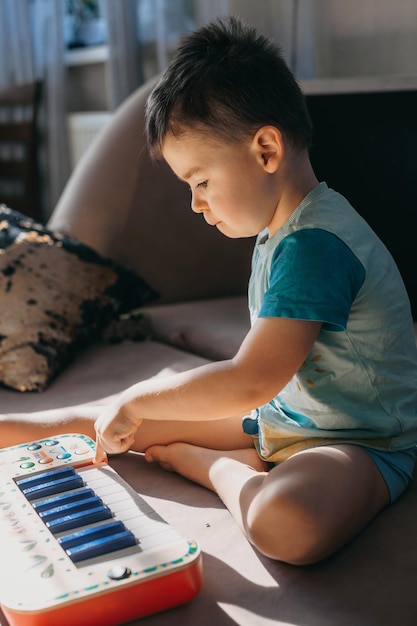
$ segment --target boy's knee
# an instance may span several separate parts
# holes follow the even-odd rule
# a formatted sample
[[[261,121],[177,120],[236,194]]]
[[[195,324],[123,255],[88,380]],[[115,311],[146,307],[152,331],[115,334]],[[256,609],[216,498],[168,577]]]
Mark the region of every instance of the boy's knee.
[[[259,502],[254,501],[248,511],[246,523],[246,533],[249,540],[261,553],[270,558],[295,565],[308,565],[321,560],[329,554],[329,542],[325,531],[315,513],[310,507],[301,505],[285,494],[274,498],[273,501]]]

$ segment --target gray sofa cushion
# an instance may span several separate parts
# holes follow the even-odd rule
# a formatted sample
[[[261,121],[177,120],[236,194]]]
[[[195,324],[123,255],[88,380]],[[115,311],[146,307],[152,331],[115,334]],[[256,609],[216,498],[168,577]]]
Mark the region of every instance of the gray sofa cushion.
[[[417,544],[414,521],[417,514],[417,482],[413,483],[395,504],[375,519],[363,533],[341,551],[319,564],[302,568],[275,562],[259,554],[247,541],[217,495],[173,473],[163,471],[159,466],[145,462],[143,455],[130,452],[110,459],[112,465],[157,512],[185,537],[198,542],[203,552],[203,571],[204,579],[202,592],[189,604],[133,622],[145,626],[175,626],[179,623],[203,626],[289,626],[394,626],[415,626],[417,619],[417,602],[415,598],[415,582],[417,575]],[[29,413],[47,408],[58,418],[62,407],[108,403],[111,397],[135,382],[151,376],[161,376],[200,365],[208,361],[172,347],[151,341],[140,343],[126,341],[116,344],[96,344],[88,348],[41,394],[19,394],[7,389],[0,390],[2,413]],[[0,624],[7,625],[0,612]]]

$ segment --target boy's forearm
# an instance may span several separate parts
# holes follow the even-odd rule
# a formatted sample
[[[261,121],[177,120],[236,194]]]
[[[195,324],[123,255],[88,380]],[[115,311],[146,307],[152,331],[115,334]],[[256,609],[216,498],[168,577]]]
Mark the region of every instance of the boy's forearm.
[[[163,379],[159,378],[138,383],[122,393],[118,401],[119,406],[129,413],[133,421],[145,419],[166,420],[211,420],[220,419],[248,412],[258,406],[260,398],[259,391],[252,388],[245,374],[236,365],[233,360],[207,364],[187,372],[176,374]]]
[[[233,361],[225,361],[206,365],[189,371],[164,378],[156,378],[136,384],[121,394],[115,403],[105,408],[95,423],[98,443],[109,453],[117,454],[132,448],[143,450],[147,447],[135,437],[141,423],[159,422],[161,428],[165,427],[162,422],[190,422],[227,419],[248,412],[257,405],[249,385],[244,382],[245,377]]]

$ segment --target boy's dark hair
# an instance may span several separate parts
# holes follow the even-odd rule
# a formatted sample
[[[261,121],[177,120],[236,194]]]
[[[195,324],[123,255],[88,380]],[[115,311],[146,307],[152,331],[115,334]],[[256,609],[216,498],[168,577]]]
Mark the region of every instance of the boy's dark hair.
[[[239,142],[253,135],[263,125],[275,125],[297,148],[308,148],[311,144],[312,126],[303,95],[293,75],[287,66],[277,45],[234,16],[217,20],[184,37],[174,57],[150,95],[147,103],[146,120],[148,146],[153,156],[160,156],[162,144],[168,131],[178,135],[189,127],[212,131],[213,135],[229,141]]]

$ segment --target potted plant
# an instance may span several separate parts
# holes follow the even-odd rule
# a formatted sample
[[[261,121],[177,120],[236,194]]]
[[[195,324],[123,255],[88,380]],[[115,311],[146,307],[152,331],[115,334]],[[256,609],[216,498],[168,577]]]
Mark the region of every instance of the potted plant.
[[[101,14],[99,0],[66,0],[66,14],[72,21],[72,27],[73,31],[69,43],[69,47],[74,47],[94,45],[99,45],[105,42],[106,34],[105,21]]]

